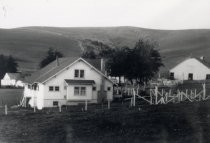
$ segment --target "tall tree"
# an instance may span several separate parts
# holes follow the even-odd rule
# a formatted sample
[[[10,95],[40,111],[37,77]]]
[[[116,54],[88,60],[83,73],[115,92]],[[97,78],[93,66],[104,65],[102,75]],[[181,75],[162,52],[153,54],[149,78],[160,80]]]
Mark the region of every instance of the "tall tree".
[[[3,55],[0,55],[0,78],[2,78],[5,74],[6,72],[10,72],[14,73],[18,71],[17,70],[18,65],[15,59],[11,56],[8,57]]]
[[[63,57],[63,54],[55,49],[51,48],[49,48],[47,52],[46,56],[40,63],[40,68],[42,68],[47,65],[53,61],[58,57],[58,58]]]
[[[129,54],[128,57],[128,61],[127,65],[130,66],[126,68],[130,69],[126,71],[125,76],[129,79],[135,79],[139,84],[143,84],[143,83],[148,81],[149,80],[158,72],[160,67],[163,66],[163,65],[159,51],[155,48],[157,48],[157,45],[153,42],[148,40],[140,39],[136,44],[135,46]]]
[[[127,69],[128,70],[127,68],[128,56],[130,52],[130,49],[128,47],[125,47],[121,48],[117,48],[113,51],[112,52],[112,56],[109,57],[107,61],[106,68],[108,72],[108,74],[115,77],[119,77],[119,82],[121,81],[120,79],[123,75],[124,77]]]
[[[134,48],[132,49],[126,47],[119,49],[115,50],[112,57],[109,58],[107,68],[111,76],[116,76],[121,77],[119,76],[124,76],[132,82],[134,80],[139,84],[143,84],[153,77],[159,70],[160,67],[163,66],[160,54],[158,50],[156,49],[157,45],[154,43],[148,40],[140,39],[136,44]]]
[[[18,65],[15,59],[10,55],[7,60],[7,66],[6,64],[7,68],[7,71],[10,72],[14,73],[17,72],[17,67]]]

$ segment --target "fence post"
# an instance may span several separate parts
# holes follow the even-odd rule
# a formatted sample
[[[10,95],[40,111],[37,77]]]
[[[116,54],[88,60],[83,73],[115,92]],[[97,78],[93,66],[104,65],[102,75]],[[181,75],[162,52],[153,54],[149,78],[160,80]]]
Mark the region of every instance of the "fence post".
[[[158,104],[158,88],[159,87],[155,86],[155,98],[156,96],[155,100],[155,104]]]
[[[5,115],[9,114],[8,113],[7,103],[5,106]]]
[[[197,95],[197,90],[195,88],[194,99],[195,100],[197,99],[195,99]]]
[[[108,98],[108,109],[110,109],[110,100]]]
[[[131,98],[130,105],[132,108],[133,102],[132,104],[133,98],[132,96]]]
[[[180,92],[181,91],[177,90],[178,102],[179,104],[181,96],[180,93]]]
[[[162,97],[161,104],[165,104],[164,95],[164,90],[162,88],[161,95],[161,99]]]
[[[26,98],[24,96],[24,100],[23,102],[25,109],[26,107],[26,103],[27,105],[26,100]]]
[[[87,99],[85,101],[85,111],[87,111],[88,106]]]
[[[35,94],[34,97],[34,112],[36,112],[35,101]]]
[[[185,100],[187,96],[189,99],[188,90],[188,89],[186,89],[186,95]],[[182,101],[183,99],[183,94],[182,96]]]
[[[62,112],[61,104],[59,102],[59,112]]]
[[[153,103],[152,100],[153,102],[152,93],[152,89],[150,89],[150,105],[154,104]]]
[[[170,94],[170,90],[169,93],[165,93],[165,102],[167,105],[168,101],[168,95]]]
[[[134,102],[133,100],[133,106],[135,107],[136,98],[136,94],[134,88],[133,89],[133,98]]]
[[[204,82],[203,87],[203,100],[206,100],[206,84]]]
[[[189,98],[190,100],[193,95],[193,92],[191,88]]]

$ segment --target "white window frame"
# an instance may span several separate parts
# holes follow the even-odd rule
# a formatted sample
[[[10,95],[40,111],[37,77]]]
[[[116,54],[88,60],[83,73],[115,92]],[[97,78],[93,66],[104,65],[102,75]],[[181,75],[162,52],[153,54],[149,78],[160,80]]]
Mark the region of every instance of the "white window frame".
[[[55,92],[59,92],[60,91],[60,87],[58,86],[54,86],[54,90]],[[58,90],[55,89],[58,88]]]
[[[79,96],[80,94],[80,87],[79,86],[75,86],[74,89],[74,96]],[[76,88],[78,88],[78,92],[76,92]]]
[[[83,69],[75,69],[74,72],[74,78],[78,78],[83,79],[85,78],[85,70]],[[76,71],[78,71],[78,76],[76,76]],[[83,77],[81,77],[81,74],[83,70]]]
[[[74,86],[74,96],[86,96],[87,92],[87,87],[85,86]],[[78,88],[78,92],[75,91],[76,88]],[[85,88],[84,89],[84,90],[81,89]],[[76,95],[76,93],[77,93],[77,94]]]
[[[48,91],[51,92],[60,92],[60,87],[61,86],[56,85],[52,85],[48,87]],[[59,90],[55,90],[56,86],[57,88],[58,86]],[[51,87],[54,89],[50,90],[50,88]]]
[[[84,87],[80,87],[80,96],[86,96],[86,87],[82,86]]]
[[[50,92],[53,92],[54,90],[54,86],[49,86],[49,88],[48,88]],[[52,87],[52,90],[49,89]]]
[[[83,70],[79,70],[79,77],[81,78],[85,78],[85,70],[81,69]],[[83,77],[81,77],[81,71],[83,71]]]
[[[80,70],[79,69],[76,69],[74,70],[74,76],[75,78],[79,78],[80,77]],[[78,71],[78,75],[76,74],[76,71]],[[77,76],[76,75],[77,75]]]

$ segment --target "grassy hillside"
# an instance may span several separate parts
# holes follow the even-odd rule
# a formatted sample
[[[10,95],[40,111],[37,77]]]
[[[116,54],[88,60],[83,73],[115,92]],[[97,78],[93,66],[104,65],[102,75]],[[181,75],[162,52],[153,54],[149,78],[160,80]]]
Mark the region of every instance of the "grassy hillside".
[[[126,46],[133,47],[136,41],[140,38],[148,38],[158,42],[159,44],[159,49],[163,58],[166,68],[170,68],[182,60],[191,55],[198,57],[204,55],[206,59],[210,61],[210,30],[157,30],[147,29],[132,27],[121,27],[99,28],[65,28],[43,27],[27,27],[21,28],[7,30],[5,29],[0,29],[0,54],[11,55],[15,56],[18,60],[21,70],[33,70],[37,69],[37,65],[44,56],[49,47],[53,47],[59,49],[66,56],[77,56],[81,54],[82,50],[80,42],[85,39],[89,39],[98,40],[103,42],[113,47],[119,47]]]

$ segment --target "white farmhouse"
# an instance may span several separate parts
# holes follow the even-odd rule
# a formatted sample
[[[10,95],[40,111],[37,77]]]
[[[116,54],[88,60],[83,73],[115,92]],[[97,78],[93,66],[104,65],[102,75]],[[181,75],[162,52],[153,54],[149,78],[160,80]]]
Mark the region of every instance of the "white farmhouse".
[[[6,73],[2,80],[1,81],[1,86],[3,86],[8,87],[6,86],[15,87],[23,87],[24,85],[23,80],[20,75],[20,73]]]
[[[113,100],[113,82],[102,72],[104,67],[103,60],[90,60],[79,58],[70,57],[68,58],[60,58],[56,60],[40,70],[35,73],[29,78],[27,83],[24,89],[24,98],[23,103],[28,104],[32,107],[37,107],[38,109],[42,109],[46,107],[55,107],[65,105],[74,105],[79,103],[87,101],[90,103],[96,103],[102,100]]]
[[[204,57],[198,58],[192,58],[192,57],[185,60],[170,70],[170,77],[171,79],[184,80],[203,80],[210,79],[210,64],[209,64],[205,61]]]

